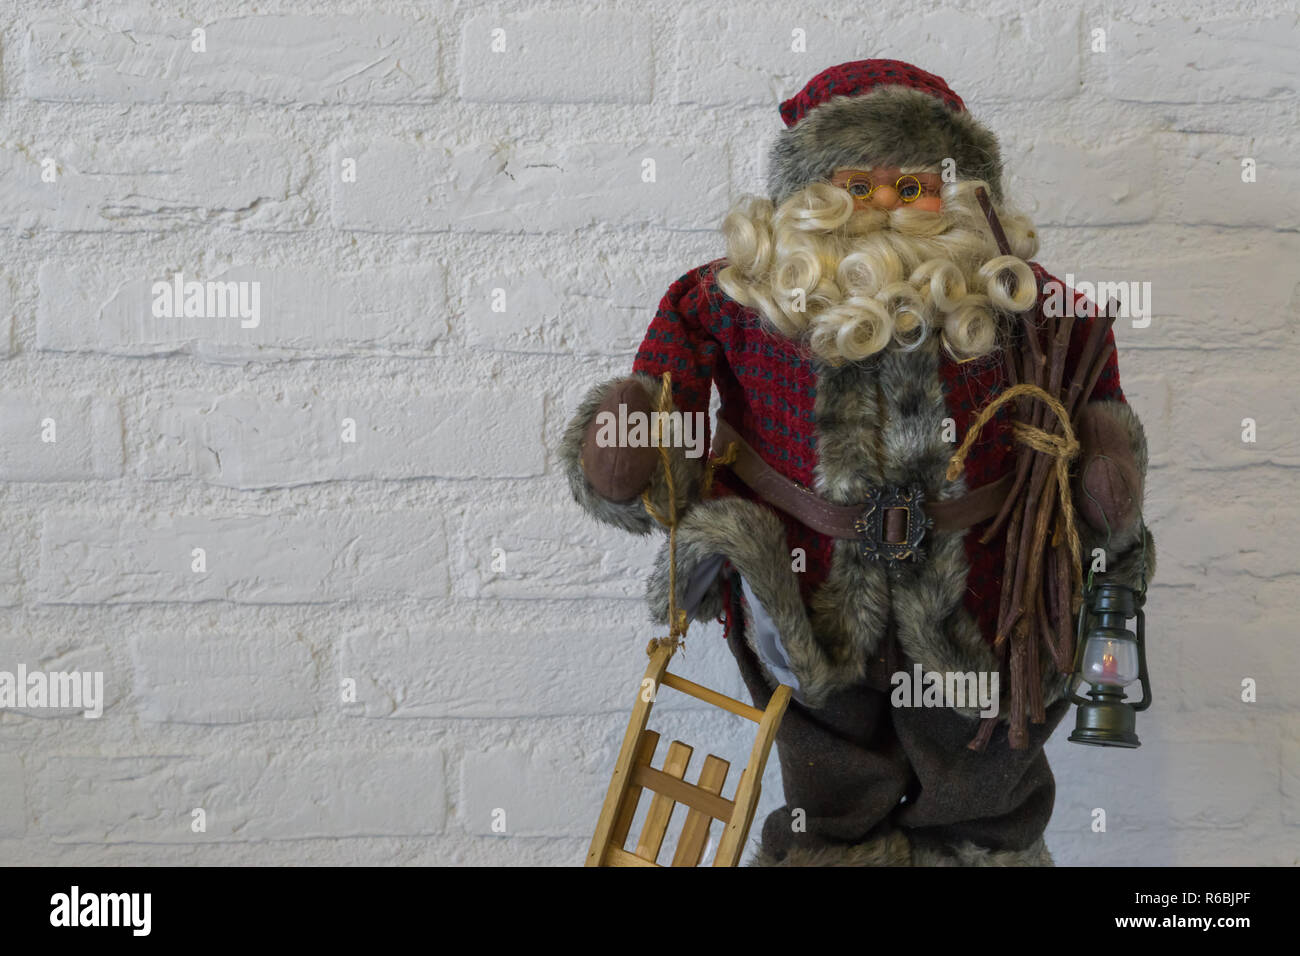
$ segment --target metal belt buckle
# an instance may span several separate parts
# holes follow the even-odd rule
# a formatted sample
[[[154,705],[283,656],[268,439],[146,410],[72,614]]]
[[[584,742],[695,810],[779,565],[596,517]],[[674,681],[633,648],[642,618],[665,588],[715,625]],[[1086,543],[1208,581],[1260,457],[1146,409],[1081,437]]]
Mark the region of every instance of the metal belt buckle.
[[[933,522],[923,511],[924,492],[920,484],[904,488],[896,486],[873,489],[868,496],[864,510],[855,522],[860,553],[866,558],[885,561],[893,567],[903,561],[921,562],[925,556],[920,544]],[[886,510],[903,509],[907,515],[905,535],[902,541],[886,541],[884,523]]]

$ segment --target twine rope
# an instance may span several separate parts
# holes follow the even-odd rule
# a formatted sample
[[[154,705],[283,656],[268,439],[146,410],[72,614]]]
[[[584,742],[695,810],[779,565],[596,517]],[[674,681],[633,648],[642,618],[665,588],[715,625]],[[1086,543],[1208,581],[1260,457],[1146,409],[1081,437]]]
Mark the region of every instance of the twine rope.
[[[669,497],[667,517],[663,515],[652,502],[649,487],[642,493],[641,500],[648,513],[669,531],[669,589],[668,606],[669,635],[652,639],[647,646],[647,654],[652,655],[661,645],[670,644],[674,650],[684,645],[684,638],[689,626],[685,611],[677,608],[677,567],[676,552],[678,520],[676,487],[667,443],[660,439],[658,446],[664,472],[666,489]],[[733,441],[722,456],[709,456],[701,481],[702,493],[707,496],[711,492],[716,466],[732,464],[737,459],[739,448]],[[673,407],[670,372],[665,371],[662,376],[661,388],[655,403],[655,411],[665,413],[655,419],[661,436]]]
[[[1069,478],[1069,466],[1080,450],[1080,445],[1073,431],[1067,410],[1059,400],[1037,385],[1023,382],[1007,390],[982,409],[970,427],[956,453],[951,457],[946,476],[949,481],[955,480],[962,474],[966,457],[983,428],[1004,403],[1026,396],[1043,401],[1056,417],[1061,427],[1062,434],[1052,433],[1018,421],[1013,423],[1012,434],[1017,441],[1054,459],[1054,483],[1060,504],[1060,515],[1068,545],[1076,594],[1082,589],[1081,545],[1075,521]]]
[[[658,450],[663,467],[668,500],[666,517],[657,509],[651,499],[651,489],[647,488],[642,494],[641,499],[646,510],[656,521],[668,528],[669,540],[669,577],[668,616],[669,632],[667,636],[651,639],[647,647],[647,655],[653,655],[657,649],[666,644],[675,650],[683,645],[688,623],[685,611],[677,607],[677,566],[676,553],[678,518],[677,509],[677,495],[669,451],[663,433],[672,408],[671,373],[666,370],[662,376],[661,387],[655,403],[655,411],[663,414],[655,417]]]

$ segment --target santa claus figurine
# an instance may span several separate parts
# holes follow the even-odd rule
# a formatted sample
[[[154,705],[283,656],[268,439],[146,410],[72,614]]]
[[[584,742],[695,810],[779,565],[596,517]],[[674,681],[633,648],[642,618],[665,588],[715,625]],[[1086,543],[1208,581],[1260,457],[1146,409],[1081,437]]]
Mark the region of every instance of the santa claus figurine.
[[[958,468],[949,463],[980,412],[1028,376],[1027,349],[1047,355],[1050,329],[1064,329],[1063,364],[1038,379],[1069,408],[1068,382],[1088,388],[1071,416],[1078,445],[1069,459],[1070,529],[1059,518],[1038,536],[1039,552],[1072,540],[1087,571],[1103,567],[1107,579],[1140,588],[1154,569],[1154,546],[1140,515],[1147,452],[1141,425],[1122,395],[1109,325],[1101,336],[1096,311],[1031,260],[1038,247],[1035,229],[1006,200],[998,142],[942,79],[901,61],[865,59],[825,70],[779,108],[785,124],[769,154],[768,197],[743,196],[722,223],[727,255],[685,273],[667,289],[629,376],[594,386],[565,432],[562,457],[575,498],[595,518],[641,535],[657,530],[676,505],[676,574],[670,576],[667,539],[647,589],[653,615],[665,623],[671,597],[695,619],[723,618],[727,641],[756,707],[764,707],[777,683],[795,690],[777,739],[786,803],[765,819],[755,863],[789,865],[1051,865],[1043,834],[1054,804],[1054,780],[1042,748],[1068,708],[1060,661],[1030,645],[1013,666],[1005,648],[1008,549],[1034,551],[1034,529],[1008,526],[1009,497],[1038,496],[1017,420],[1051,431],[1046,403],[1025,395],[1004,403],[979,428]],[[608,427],[660,410],[666,372],[674,411],[707,419],[713,387],[720,399],[711,460],[681,443],[665,455],[633,430]],[[1020,615],[1065,621],[1063,564],[1042,575],[1039,590],[1020,594]],[[905,679],[934,673],[951,686],[971,674],[994,692],[991,702],[899,691]],[[1013,707],[1007,674],[1016,667],[1033,677]],[[1046,310],[1063,302],[1075,311],[1066,327]],[[1079,368],[1099,355],[1090,382]]]

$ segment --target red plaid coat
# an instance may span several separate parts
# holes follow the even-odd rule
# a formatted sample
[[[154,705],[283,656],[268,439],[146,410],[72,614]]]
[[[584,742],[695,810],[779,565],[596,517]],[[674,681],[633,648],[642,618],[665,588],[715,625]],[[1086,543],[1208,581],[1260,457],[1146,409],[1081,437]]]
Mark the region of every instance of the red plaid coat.
[[[671,371],[675,406],[681,411],[708,411],[711,385],[719,389],[722,415],[770,465],[795,482],[814,488],[818,450],[814,411],[818,380],[815,360],[804,348],[764,328],[756,312],[729,299],[717,285],[716,274],[726,261],[722,258],[692,270],[673,283],[663,298],[637,354],[634,371],[657,377]],[[958,443],[979,411],[1008,386],[999,352],[981,359],[961,364],[945,357],[940,368],[948,413],[955,422]],[[964,539],[969,565],[965,603],[990,645],[993,640],[1004,556],[1001,535],[988,545],[978,543],[986,523],[969,530]],[[969,490],[997,479],[1014,468],[1015,452],[1010,433],[1010,411],[1003,405],[974,446],[964,465]],[[800,577],[801,592],[806,604],[828,573],[834,539],[811,530],[782,512],[775,511],[784,524],[789,549],[802,548],[807,556],[807,569]],[[1116,357],[1113,351],[1091,398],[1123,400]],[[712,494],[756,498],[728,469],[718,468]],[[1074,324],[1066,366],[1067,380],[1076,363],[1092,320],[1080,320]],[[1055,278],[1031,262],[1041,287]],[[1113,344],[1113,333],[1108,332],[1106,344]],[[1039,301],[1040,318],[1046,294]]]

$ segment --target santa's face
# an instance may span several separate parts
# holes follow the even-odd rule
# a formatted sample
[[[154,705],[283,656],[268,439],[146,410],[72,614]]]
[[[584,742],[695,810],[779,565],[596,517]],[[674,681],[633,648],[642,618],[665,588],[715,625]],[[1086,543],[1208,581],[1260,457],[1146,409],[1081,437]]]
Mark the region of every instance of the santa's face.
[[[904,207],[938,213],[942,207],[941,193],[943,184],[941,176],[926,172],[906,172],[900,167],[883,166],[879,167],[839,167],[830,179],[831,184],[846,190],[854,198],[857,209],[873,208],[886,210]]]
[[[959,361],[991,353],[1012,314],[1031,308],[1037,299],[1033,273],[1024,260],[1037,248],[1031,224],[1019,216],[1002,217],[1015,255],[1001,255],[974,194],[975,181],[944,183],[936,167],[912,168],[867,164],[841,168],[789,196],[778,208],[762,197],[742,197],[723,223],[729,264],[717,276],[724,294],[758,311],[775,331],[805,342],[814,354],[833,363],[862,360],[887,348],[913,349],[939,342]]]

